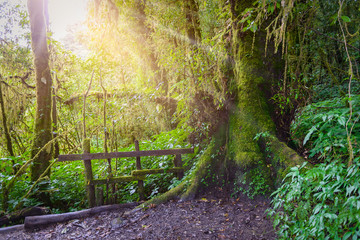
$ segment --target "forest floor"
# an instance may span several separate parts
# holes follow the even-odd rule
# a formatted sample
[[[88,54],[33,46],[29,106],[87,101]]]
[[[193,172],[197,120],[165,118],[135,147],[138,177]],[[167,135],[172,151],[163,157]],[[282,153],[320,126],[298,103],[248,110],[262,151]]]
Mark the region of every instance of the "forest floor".
[[[0,239],[7,239],[11,240],[24,239],[34,240],[39,239],[98,239],[175,239],[242,239],[246,240],[257,239],[265,239],[267,240],[276,239],[276,234],[273,229],[271,220],[268,219],[265,211],[269,206],[269,199],[263,197],[259,197],[252,199],[242,196],[236,199],[230,198],[225,194],[215,189],[213,193],[203,195],[194,200],[181,202],[177,201],[171,201],[164,204],[150,206],[149,208],[136,210],[128,209],[116,211],[106,212],[90,217],[51,225],[31,232],[22,230],[7,234],[0,235]]]

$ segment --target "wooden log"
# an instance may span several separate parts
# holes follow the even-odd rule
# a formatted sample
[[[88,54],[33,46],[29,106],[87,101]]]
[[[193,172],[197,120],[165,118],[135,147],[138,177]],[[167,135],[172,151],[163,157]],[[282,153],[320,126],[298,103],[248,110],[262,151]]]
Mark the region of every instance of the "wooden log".
[[[32,230],[39,227],[51,224],[63,222],[75,219],[83,218],[91,216],[106,211],[111,211],[129,208],[132,208],[138,205],[138,203],[125,203],[127,204],[122,204],[108,205],[96,207],[88,209],[75,212],[66,213],[60,214],[54,214],[39,216],[34,216],[26,217],[25,219],[24,226],[26,230]]]
[[[132,171],[132,176],[137,177],[137,176],[141,176],[151,174],[168,173],[176,173],[183,172],[184,170],[183,168],[177,167],[173,167],[175,168],[165,169],[148,169],[136,170]]]
[[[43,207],[30,207],[12,213],[7,215],[3,216],[0,217],[0,227],[6,225],[10,225],[15,223],[19,223],[23,221],[27,216],[44,215],[49,213],[51,211],[47,208]]]
[[[145,196],[144,185],[143,180],[139,180],[138,183],[138,192],[140,200],[145,200]],[[136,159],[136,168],[137,170],[141,170],[141,163],[140,156],[137,156]],[[135,149],[136,151],[140,151],[139,147],[139,143],[138,140],[135,140]]]
[[[143,180],[146,178],[142,176],[122,176],[120,177],[105,179],[97,179],[92,181],[92,184],[95,185],[99,185],[109,183],[107,184],[114,183],[118,183],[127,182]]]
[[[83,161],[85,169],[85,183],[87,192],[87,196],[89,205],[90,208],[95,206],[95,189],[93,183],[92,184],[93,179],[93,175],[92,171],[91,160],[84,158]],[[83,150],[84,154],[86,154],[90,153],[90,139],[84,139],[83,142]]]
[[[192,148],[190,149],[176,149],[158,150],[138,151],[126,152],[122,152],[100,153],[93,153],[75,154],[63,155],[59,155],[58,161],[62,162],[65,161],[73,161],[82,160],[87,159],[85,160],[101,159],[116,158],[133,157],[154,156],[172,155],[183,154],[187,154],[194,153],[194,149]]]
[[[24,224],[18,224],[20,225],[16,225],[7,227],[0,228],[0,234],[4,234],[11,233],[16,231],[20,231],[24,230]]]

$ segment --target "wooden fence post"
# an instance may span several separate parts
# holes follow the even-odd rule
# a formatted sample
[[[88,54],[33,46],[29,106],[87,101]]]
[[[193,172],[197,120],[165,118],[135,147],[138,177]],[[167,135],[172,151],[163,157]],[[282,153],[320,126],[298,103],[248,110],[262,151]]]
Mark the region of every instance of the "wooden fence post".
[[[95,189],[96,197],[96,206],[100,206],[104,205],[104,194],[103,189],[102,187],[98,187]]]
[[[92,171],[91,160],[89,159],[83,159],[83,161],[85,168],[85,178],[86,184],[87,196],[90,208],[95,207],[95,188],[93,184],[93,175]],[[83,153],[90,153],[90,139],[84,139],[83,142]]]
[[[175,154],[174,165],[176,167],[182,167],[182,163],[181,154],[177,154],[176,156]],[[184,174],[183,172],[178,172],[177,175],[177,177],[179,180],[183,178]]]
[[[139,180],[138,183],[138,191],[140,199],[141,200],[145,200],[144,188],[144,184],[142,180]],[[140,157],[136,157],[136,168],[137,170],[141,170],[141,164]],[[139,143],[138,140],[135,140],[135,149],[136,151],[140,151],[139,147]]]

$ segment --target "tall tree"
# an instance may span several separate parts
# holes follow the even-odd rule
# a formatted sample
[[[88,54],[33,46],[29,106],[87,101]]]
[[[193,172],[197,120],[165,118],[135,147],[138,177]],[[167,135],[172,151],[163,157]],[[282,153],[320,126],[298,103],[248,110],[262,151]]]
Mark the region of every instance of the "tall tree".
[[[34,139],[31,156],[34,158],[31,168],[31,180],[34,181],[38,179],[42,173],[46,170],[49,165],[49,162],[51,158],[51,144],[48,144],[52,137],[51,130],[51,114],[52,104],[51,94],[52,80],[49,67],[49,54],[47,42],[47,34],[45,14],[45,0],[28,0],[28,7],[31,29],[31,36],[32,48],[34,56],[34,60],[36,84],[36,114],[34,134]]]
[[[269,57],[265,57],[265,32],[258,31],[255,37],[251,31],[244,32],[241,22],[242,12],[252,6],[251,1],[244,0],[240,1],[231,1],[227,2],[229,9],[227,13],[229,17],[226,32],[222,40],[226,46],[227,56],[224,62],[225,67],[220,67],[222,74],[231,79],[227,87],[232,90],[226,104],[227,116],[219,120],[217,130],[206,150],[197,163],[197,167],[189,179],[167,193],[150,201],[157,203],[179,196],[183,199],[190,199],[194,197],[201,187],[201,181],[205,180],[210,169],[214,174],[227,175],[227,180],[231,179],[236,184],[249,191],[256,191],[249,186],[260,177],[264,182],[263,186],[268,186],[270,190],[275,184],[280,182],[289,167],[302,163],[303,159],[293,150],[277,138],[275,125],[271,117],[269,105],[266,97],[271,86],[275,81],[275,76],[279,70],[275,65],[281,65],[281,60],[278,55],[273,54]],[[194,31],[188,31],[188,35],[192,35]],[[224,149],[220,156],[219,150]]]

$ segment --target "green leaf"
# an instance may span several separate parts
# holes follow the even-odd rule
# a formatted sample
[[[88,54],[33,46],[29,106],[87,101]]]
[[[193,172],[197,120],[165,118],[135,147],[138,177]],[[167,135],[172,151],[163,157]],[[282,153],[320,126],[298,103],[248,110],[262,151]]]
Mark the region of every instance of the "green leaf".
[[[346,232],[348,233],[344,234],[343,239],[344,240],[348,239],[352,234],[352,232]]]
[[[345,22],[351,22],[351,19],[349,17],[345,16],[341,16],[341,19]]]
[[[268,12],[269,10],[272,14],[274,12],[275,6],[273,4],[268,7]]]
[[[318,213],[322,207],[322,204],[317,204],[319,205],[316,205],[313,211],[313,213],[314,215]]]
[[[326,213],[325,215],[324,213],[324,217],[331,219],[336,219],[337,217],[337,215],[335,214],[330,213]]]
[[[309,131],[307,135],[305,137],[303,141],[303,145],[305,145],[310,138],[313,132],[315,132],[317,130],[316,126],[313,126]]]

